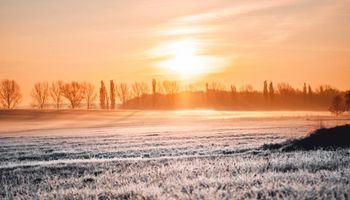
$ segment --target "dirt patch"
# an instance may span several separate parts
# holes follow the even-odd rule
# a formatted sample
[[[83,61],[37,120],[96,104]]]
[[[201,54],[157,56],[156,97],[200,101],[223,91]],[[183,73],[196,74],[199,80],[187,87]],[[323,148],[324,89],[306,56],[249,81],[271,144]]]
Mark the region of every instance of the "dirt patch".
[[[280,150],[284,151],[307,150],[315,150],[319,149],[330,150],[335,150],[341,148],[350,148],[350,125],[342,125],[344,126],[339,126],[331,128],[322,128],[316,130],[306,137],[298,139],[290,140],[282,143],[268,144],[263,145],[262,148],[266,150]]]

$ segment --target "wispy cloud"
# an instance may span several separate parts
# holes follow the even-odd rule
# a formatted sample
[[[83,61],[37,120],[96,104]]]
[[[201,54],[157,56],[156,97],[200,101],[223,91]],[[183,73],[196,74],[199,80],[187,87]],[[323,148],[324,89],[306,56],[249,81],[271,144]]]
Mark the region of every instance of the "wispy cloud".
[[[165,27],[158,32],[162,35],[180,35],[193,34],[199,36],[206,34],[210,34],[214,37],[220,37],[227,38],[227,33],[239,40],[242,45],[250,45],[246,43],[252,41],[258,45],[258,43],[276,43],[284,41],[295,34],[309,28],[323,23],[331,17],[338,13],[339,9],[344,9],[344,5],[349,4],[340,0],[329,0],[319,1],[311,0],[306,2],[301,0],[287,0],[283,1],[269,0],[253,1],[234,2],[229,5],[204,12],[177,17],[169,21]]]
[[[337,14],[337,11],[342,7],[343,3],[340,1],[324,1],[323,3],[315,4],[309,7],[307,12],[298,13],[298,12],[289,13],[288,15],[283,15],[277,20],[273,23],[269,23],[265,22],[269,28],[261,31],[261,34],[264,36],[262,42],[267,43],[272,43],[281,42],[286,40],[294,35],[302,32],[306,32],[313,27],[316,27],[326,23],[330,19]]]
[[[238,15],[270,8],[282,6],[286,6],[297,2],[301,0],[286,0],[282,1],[270,0],[264,1],[250,1],[238,3],[236,3],[230,6],[225,8],[221,8],[203,13],[199,13],[190,15],[182,16],[174,19],[173,22],[178,23],[200,23],[209,22],[213,21],[232,17]]]
[[[203,26],[197,25],[199,26],[185,26],[187,25],[178,26],[174,25],[172,26],[166,25],[168,26],[162,27],[160,28],[159,33],[161,35],[169,36],[180,35],[186,35],[201,34],[212,33],[216,31],[217,27],[213,26]]]

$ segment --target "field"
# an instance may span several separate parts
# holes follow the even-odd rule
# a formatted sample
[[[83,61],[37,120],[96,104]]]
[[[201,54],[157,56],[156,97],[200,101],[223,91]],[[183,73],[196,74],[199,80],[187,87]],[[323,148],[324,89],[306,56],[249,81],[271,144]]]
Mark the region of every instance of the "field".
[[[200,111],[46,111],[19,110],[15,111],[0,111],[0,199],[268,199],[350,199],[350,149],[340,149],[336,151],[319,150],[283,152],[276,150],[265,150],[260,147],[264,144],[276,143],[305,136],[310,132],[322,126],[328,127],[350,123],[350,118],[344,117],[335,119],[326,112],[240,112]]]

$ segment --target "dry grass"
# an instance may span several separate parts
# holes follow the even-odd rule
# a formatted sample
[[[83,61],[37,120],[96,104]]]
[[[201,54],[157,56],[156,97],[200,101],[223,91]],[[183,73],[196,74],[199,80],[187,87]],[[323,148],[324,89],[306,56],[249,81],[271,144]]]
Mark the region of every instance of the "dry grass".
[[[172,158],[129,160],[122,160],[106,162],[74,163],[8,168],[1,170],[1,177],[0,196],[6,199],[20,198],[31,199],[39,198],[44,199],[123,199],[214,199],[264,199],[268,198],[285,199],[348,199],[350,194],[350,150],[341,151],[322,151],[283,153],[274,153],[262,152],[256,155],[246,153],[238,155],[185,158]]]
[[[315,127],[316,122],[300,117],[286,117],[229,118],[227,113],[221,116],[216,113],[216,118],[206,117],[186,116],[176,113],[163,121],[151,114],[144,113],[125,119],[119,115],[116,121],[112,115],[94,123],[93,127],[89,124],[84,126],[84,122],[96,119],[90,116],[57,127],[57,119],[48,121],[35,119],[38,124],[49,123],[44,128],[40,125],[16,128],[12,127],[11,131],[0,134],[0,198],[7,199],[350,199],[350,149],[331,151],[318,150],[289,152],[283,152],[259,148],[263,144],[280,142],[304,135]],[[8,120],[13,124],[29,123],[29,120]],[[331,120],[327,125],[333,125]],[[72,124],[74,128],[68,128]],[[164,122],[159,124],[155,121]]]

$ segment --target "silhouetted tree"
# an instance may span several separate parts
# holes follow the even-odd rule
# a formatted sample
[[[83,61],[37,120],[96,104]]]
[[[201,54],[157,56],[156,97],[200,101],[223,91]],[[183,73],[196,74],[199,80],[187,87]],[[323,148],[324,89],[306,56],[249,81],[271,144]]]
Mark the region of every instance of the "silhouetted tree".
[[[271,99],[274,97],[274,92],[275,94],[274,89],[273,84],[274,83],[270,82],[269,87],[269,95]]]
[[[60,109],[61,106],[63,102],[62,95],[62,90],[63,82],[61,81],[57,81],[52,83],[49,89],[51,98],[53,102],[55,105],[56,109]]]
[[[237,95],[237,90],[235,86],[233,85],[230,86],[231,90],[231,99],[234,99]]]
[[[96,94],[94,86],[90,83],[86,83],[86,82],[82,84],[82,86],[84,90],[84,98],[87,108],[87,109],[91,109],[97,97],[97,94]]]
[[[322,94],[324,93],[324,89],[322,85],[319,87],[319,93]]]
[[[64,84],[62,88],[62,93],[65,98],[68,99],[71,105],[72,109],[74,109],[80,107],[81,103],[84,98],[84,95],[85,91],[83,85],[77,82],[73,81],[74,82]]]
[[[113,80],[111,80],[110,83],[110,105],[111,109],[115,109],[116,99],[115,86]]]
[[[103,81],[101,81],[100,92],[99,98],[100,100],[100,108],[102,109],[106,109],[107,107],[106,103],[107,97],[107,91],[105,85]]]
[[[129,97],[122,107],[125,108],[149,108],[153,107],[164,108],[207,108],[230,109],[305,109],[329,109],[329,103],[334,96],[342,93],[342,92],[329,86],[322,86],[324,91],[322,95],[319,95],[322,90],[316,89],[312,98],[308,98],[308,85],[304,84],[307,88],[301,90],[295,89],[287,83],[281,83],[274,86],[272,82],[264,82],[264,89],[256,92],[251,85],[246,85],[240,88],[241,92],[237,92],[233,102],[232,94],[236,93],[236,87],[232,86],[230,91],[226,90],[224,86],[218,83],[209,83],[204,85],[208,92],[193,91],[189,88],[183,92],[173,95],[162,95],[168,93],[174,93],[169,89],[170,82],[160,81],[153,80],[152,91],[156,95],[148,95],[142,96],[139,83],[134,83],[130,89],[130,93],[132,93],[132,97],[138,97],[131,99]],[[264,91],[266,93],[266,84],[267,86],[268,96],[271,97],[271,101],[264,101]],[[160,86],[164,86],[164,92],[160,93]],[[302,97],[304,92],[305,90],[307,98]],[[305,98],[308,104],[303,104]],[[119,101],[123,102],[122,97]]]
[[[348,111],[350,111],[350,91],[347,91],[345,95],[345,104]]]
[[[153,79],[152,82],[152,94],[155,95],[156,93],[156,88],[157,82],[156,84],[156,79]]]
[[[303,96],[306,97],[307,95],[307,88],[306,83],[304,83],[303,88]]]
[[[231,85],[230,89],[231,87],[231,94],[234,94],[234,96],[237,92],[237,90],[235,86],[233,85]]]
[[[163,87],[166,94],[170,94],[171,95],[179,92],[179,88],[180,90],[178,82],[174,81],[163,81]]]
[[[210,84],[206,83],[206,93],[208,93],[209,89],[209,85]]]
[[[340,95],[336,95],[333,99],[329,108],[329,111],[338,116],[339,115],[345,111],[344,105],[343,103],[343,99]]]
[[[161,81],[158,80],[156,86],[156,94],[160,94],[164,93],[164,88],[162,86]]]
[[[242,93],[253,93],[254,91],[254,89],[252,85],[248,84],[241,86],[240,91]]]
[[[153,79],[152,82],[152,107],[154,108],[156,104],[156,88],[157,86],[156,79]]]
[[[264,98],[267,99],[268,95],[268,84],[266,80],[264,81],[263,94]]]
[[[137,98],[137,105],[139,105],[141,101],[142,102],[142,106],[144,102],[141,98],[142,95],[147,93],[148,87],[146,83],[140,82],[134,82],[132,85],[131,90],[132,88],[132,96]]]
[[[143,95],[148,93],[149,92],[149,88],[147,84],[143,82],[134,82],[132,85],[132,95],[135,97],[141,97]]]
[[[43,82],[41,83],[35,83],[34,87],[31,94],[33,99],[33,107],[37,107],[41,109],[43,109],[48,105],[49,99],[49,87],[48,82]]]
[[[107,110],[110,109],[110,105],[109,100],[111,98],[109,98],[107,93],[106,100],[106,108]]]
[[[118,87],[117,88],[117,94],[119,98],[123,105],[124,104],[125,104],[128,99],[130,95],[130,92],[128,87],[126,83],[120,83]]]
[[[309,85],[308,88],[308,95],[311,96],[313,95],[313,91],[311,87],[311,85]]]
[[[323,95],[326,96],[333,96],[337,95],[340,91],[337,89],[329,85],[324,85],[322,86],[323,88]]]
[[[277,86],[278,91],[281,96],[290,96],[294,94],[295,92],[294,88],[290,85],[287,83],[279,83]]]
[[[142,83],[138,82],[134,82],[132,85],[132,92],[133,96],[138,98],[141,97],[142,93],[143,95],[142,87]]]
[[[213,91],[225,91],[225,85],[222,84],[218,82],[213,82],[209,85],[209,89]]]
[[[149,85],[148,87],[147,83],[143,82],[141,82],[141,95],[143,95],[149,93]]]
[[[19,85],[13,80],[11,80],[5,79],[7,80],[2,80],[0,84],[0,103],[4,109],[12,109],[20,103],[22,96],[21,94]]]

